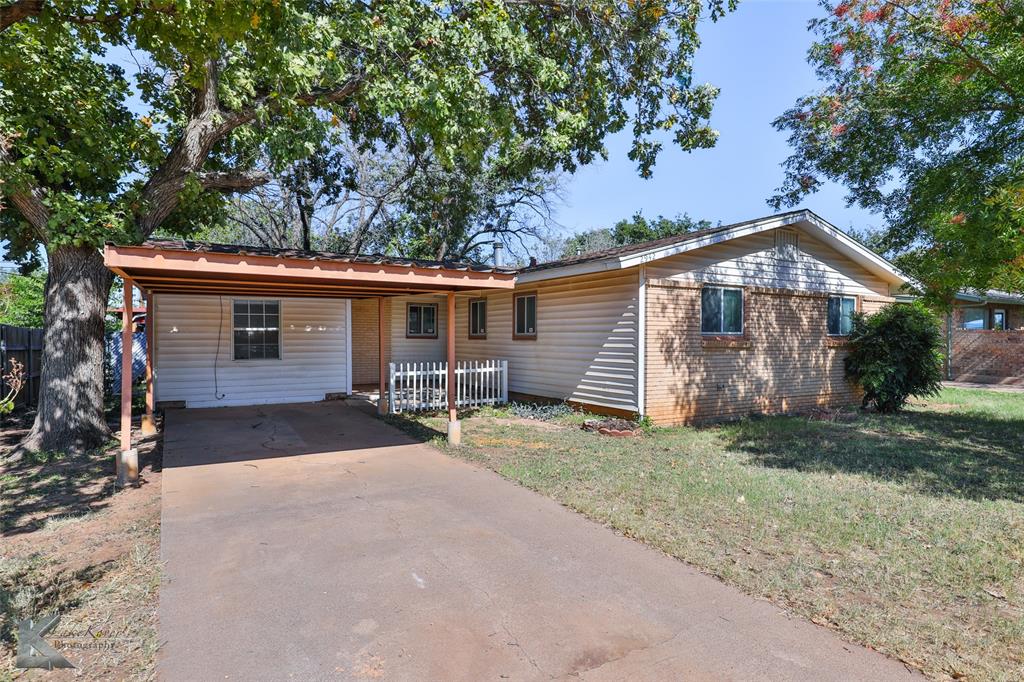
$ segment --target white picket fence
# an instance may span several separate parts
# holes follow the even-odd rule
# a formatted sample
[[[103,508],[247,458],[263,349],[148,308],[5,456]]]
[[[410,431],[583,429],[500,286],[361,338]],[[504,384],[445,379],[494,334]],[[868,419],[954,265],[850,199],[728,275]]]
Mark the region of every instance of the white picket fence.
[[[408,363],[389,363],[388,404],[390,413],[443,410],[448,408],[447,399],[447,362],[412,362]],[[508,360],[503,360],[457,361],[455,370],[456,382],[456,407],[477,407],[508,402]]]

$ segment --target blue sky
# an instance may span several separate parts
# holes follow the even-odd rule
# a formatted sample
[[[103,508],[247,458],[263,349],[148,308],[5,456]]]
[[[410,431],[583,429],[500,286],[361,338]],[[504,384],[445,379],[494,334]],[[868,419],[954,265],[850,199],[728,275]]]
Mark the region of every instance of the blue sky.
[[[651,180],[641,179],[627,156],[630,143],[628,132],[608,138],[609,160],[582,169],[567,182],[565,201],[556,217],[567,233],[609,225],[640,210],[648,217],[689,213],[690,217],[730,223],[774,213],[765,201],[783,181],[782,163],[790,153],[785,134],[773,130],[770,123],[801,96],[817,89],[816,75],[804,59],[813,37],[807,30],[808,19],[822,14],[822,7],[810,0],[741,0],[738,9],[715,24],[709,21],[701,29],[702,44],[695,61],[695,82],[709,82],[721,88],[711,122],[721,135],[715,148],[685,154],[667,140]],[[801,206],[812,209],[840,228],[872,229],[883,226],[880,217],[855,207],[846,207],[842,187],[832,185],[806,199]]]
[[[781,165],[790,152],[785,135],[772,129],[770,121],[792,105],[797,98],[818,88],[816,77],[804,58],[813,38],[806,28],[809,18],[822,15],[822,8],[811,0],[742,0],[737,10],[716,23],[706,21],[701,28],[702,44],[695,61],[695,82],[709,82],[721,88],[711,122],[721,135],[714,149],[683,153],[667,139],[652,179],[642,180],[627,155],[631,140],[627,132],[608,138],[609,160],[581,169],[566,181],[564,203],[558,207],[557,220],[566,234],[609,225],[640,210],[648,217],[689,213],[691,217],[726,223],[772,214],[766,200],[784,179]],[[881,217],[845,204],[843,188],[828,186],[802,203],[842,229],[852,227],[871,229],[882,226]]]

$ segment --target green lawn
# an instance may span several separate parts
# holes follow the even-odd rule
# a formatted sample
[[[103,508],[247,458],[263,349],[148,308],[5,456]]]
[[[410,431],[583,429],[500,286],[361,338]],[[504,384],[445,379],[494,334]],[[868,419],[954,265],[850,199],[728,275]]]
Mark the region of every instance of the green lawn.
[[[406,429],[431,439],[451,454],[478,463],[721,578],[751,594],[764,597],[850,638],[896,656],[937,678],[1024,679],[1024,394],[947,389],[933,400],[913,405],[907,413],[890,417],[850,412],[829,423],[800,417],[761,418],[712,427],[656,429],[637,439],[616,439],[580,431],[570,417],[557,429],[493,418],[507,415],[492,411],[463,421],[464,446],[447,449],[438,435],[443,421],[429,416],[396,420]]]

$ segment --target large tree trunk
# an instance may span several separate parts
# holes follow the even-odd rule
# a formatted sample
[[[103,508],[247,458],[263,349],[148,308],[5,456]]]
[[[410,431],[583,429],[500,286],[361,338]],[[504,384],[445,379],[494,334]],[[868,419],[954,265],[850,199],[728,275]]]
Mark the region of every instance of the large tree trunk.
[[[109,439],[111,434],[104,417],[104,375],[105,317],[112,276],[104,266],[102,256],[97,249],[61,246],[48,251],[49,271],[46,285],[44,342],[38,412],[32,429],[20,445],[20,451],[81,452],[101,445]]]

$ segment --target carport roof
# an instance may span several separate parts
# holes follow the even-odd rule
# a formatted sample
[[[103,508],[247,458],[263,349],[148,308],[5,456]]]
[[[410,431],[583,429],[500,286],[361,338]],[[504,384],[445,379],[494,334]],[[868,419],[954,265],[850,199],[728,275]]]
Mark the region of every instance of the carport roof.
[[[383,256],[229,245],[177,240],[152,240],[140,245],[121,246],[107,243],[104,252],[104,262],[109,269],[150,293],[167,293],[256,296],[344,297],[353,298],[486,289],[511,289],[516,281],[514,270],[455,262],[396,258]]]

